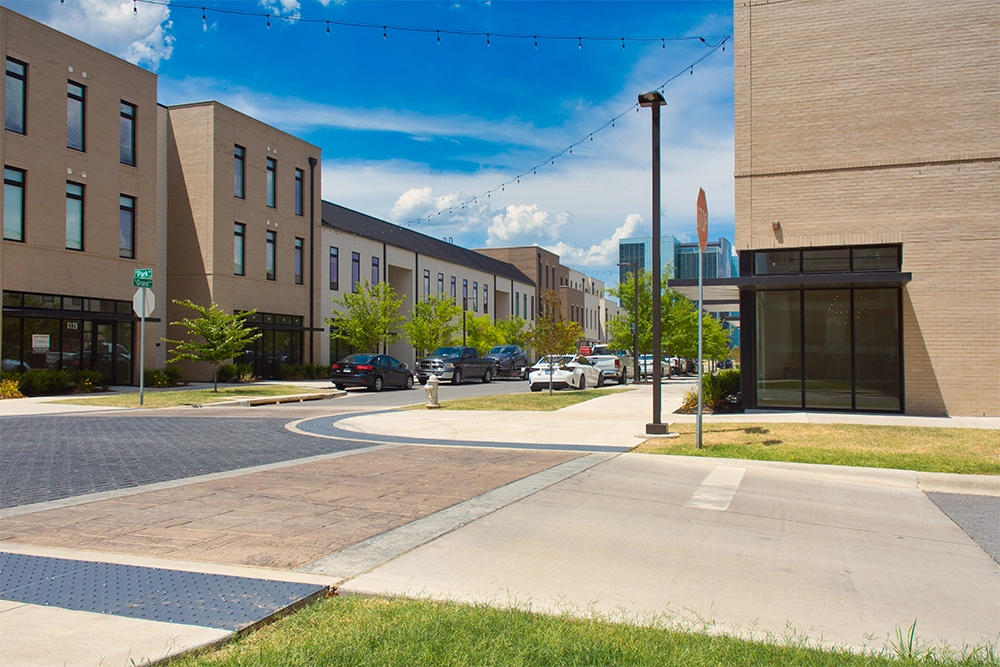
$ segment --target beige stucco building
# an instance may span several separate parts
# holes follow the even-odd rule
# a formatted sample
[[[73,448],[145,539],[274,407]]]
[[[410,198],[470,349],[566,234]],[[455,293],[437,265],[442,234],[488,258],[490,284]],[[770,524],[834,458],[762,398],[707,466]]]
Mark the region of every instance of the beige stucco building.
[[[843,0],[768,2],[735,2],[736,248],[740,253],[743,395],[747,407],[896,411],[928,415],[1000,416],[1000,115],[1000,4],[992,0],[933,2]]]

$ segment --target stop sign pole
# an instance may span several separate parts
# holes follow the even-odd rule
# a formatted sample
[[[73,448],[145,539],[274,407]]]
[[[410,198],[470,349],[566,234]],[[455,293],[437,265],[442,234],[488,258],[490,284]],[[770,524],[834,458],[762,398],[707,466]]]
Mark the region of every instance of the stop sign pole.
[[[699,192],[696,205],[697,215],[696,223],[699,242],[698,267],[698,397],[696,425],[696,449],[702,449],[703,388],[703,276],[704,272],[703,263],[707,244],[708,226],[708,214],[706,197],[703,189],[699,189]]]
[[[139,405],[144,406],[144,374],[145,332],[146,317],[152,312],[155,302],[152,294],[149,295],[149,302],[147,302],[147,291],[153,287],[152,269],[135,269],[133,279],[133,285],[139,288],[133,298],[133,311],[137,310],[140,317],[140,350],[139,395]]]

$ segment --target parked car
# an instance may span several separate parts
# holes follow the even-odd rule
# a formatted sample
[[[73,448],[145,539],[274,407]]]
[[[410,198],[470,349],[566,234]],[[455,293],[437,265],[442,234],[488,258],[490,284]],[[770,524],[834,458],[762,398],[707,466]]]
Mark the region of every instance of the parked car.
[[[388,355],[380,354],[353,354],[331,365],[331,380],[335,387],[342,390],[349,386],[363,386],[372,391],[380,391],[385,387],[392,387],[411,389],[414,384],[414,373],[403,363]]]
[[[496,378],[506,377],[525,378],[527,369],[530,365],[525,352],[519,345],[498,345],[490,349],[484,359],[493,360],[496,364]]]
[[[551,385],[554,389],[571,388],[581,390],[589,386],[599,387],[603,386],[604,378],[600,370],[590,362],[587,358],[580,355],[552,355],[542,358],[528,370],[529,389],[533,392],[537,392],[547,388]]]
[[[643,377],[651,378],[653,373],[653,354],[644,354],[640,356],[640,372]],[[660,373],[662,378],[669,377],[672,373],[672,365],[668,357],[661,357],[660,364]]]
[[[424,384],[431,374],[438,376],[439,380],[450,380],[452,384],[460,384],[465,378],[480,378],[483,383],[489,383],[496,374],[497,367],[496,362],[490,359],[481,358],[474,347],[442,347],[437,349],[429,356],[417,361],[417,376],[420,382]]]
[[[600,369],[605,381],[612,380],[619,384],[626,384],[629,378],[634,374],[632,357],[625,353],[612,350],[606,345],[599,344],[591,347],[591,354],[586,357],[590,362]]]

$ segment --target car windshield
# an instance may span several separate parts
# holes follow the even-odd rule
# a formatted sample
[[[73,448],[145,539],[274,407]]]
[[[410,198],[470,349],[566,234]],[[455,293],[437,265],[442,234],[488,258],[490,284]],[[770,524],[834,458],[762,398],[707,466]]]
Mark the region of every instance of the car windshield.
[[[355,354],[345,357],[340,363],[357,364],[361,364],[370,363],[376,355],[370,354]]]
[[[516,347],[512,346],[494,346],[488,353],[497,355],[504,354],[512,354],[516,353]]]
[[[573,355],[551,355],[548,357],[544,357],[538,360],[538,362],[534,365],[537,367],[543,367],[547,368],[550,363],[550,359],[553,365],[563,365],[573,360]]]
[[[433,351],[431,356],[449,357],[454,356],[461,356],[463,348],[459,347],[440,347]]]

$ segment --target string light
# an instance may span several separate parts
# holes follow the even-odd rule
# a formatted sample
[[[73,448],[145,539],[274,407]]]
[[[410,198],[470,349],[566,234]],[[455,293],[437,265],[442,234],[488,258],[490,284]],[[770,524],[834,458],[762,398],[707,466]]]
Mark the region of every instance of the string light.
[[[271,26],[270,21],[270,15],[268,14],[266,15],[267,23],[267,27],[269,30]]]
[[[133,14],[136,15],[137,15],[137,7],[136,0],[133,0]]]
[[[203,26],[206,25],[207,21],[204,7],[202,7],[202,17]]]
[[[625,48],[625,40],[623,36],[622,41],[622,49],[624,52]]]
[[[329,21],[327,21],[326,26],[326,34],[329,35],[331,34],[330,26]]]
[[[439,45],[441,44],[440,31],[439,29],[437,32],[437,44]]]
[[[489,33],[486,33],[486,44],[489,48],[490,44],[490,40]]]
[[[572,154],[572,149],[587,140],[593,142],[593,136],[610,127],[615,129],[616,121],[629,114],[634,110],[639,112],[639,104],[635,103],[630,107],[571,145],[530,168],[486,192],[487,197],[494,191],[499,190],[505,192],[505,184],[520,184],[520,176],[537,175],[537,169],[547,164],[554,165],[554,159],[568,153]],[[718,43],[711,45],[711,50],[669,78],[656,89],[662,93],[667,85],[679,78],[686,72],[693,74],[693,67],[706,59],[720,49],[723,49],[725,44],[733,36],[729,35],[722,38]],[[475,195],[467,198],[460,206],[456,205],[437,211],[437,215],[465,207],[466,203],[475,202],[480,195]],[[406,222],[406,225],[420,224],[422,220],[431,221],[431,215]]]

